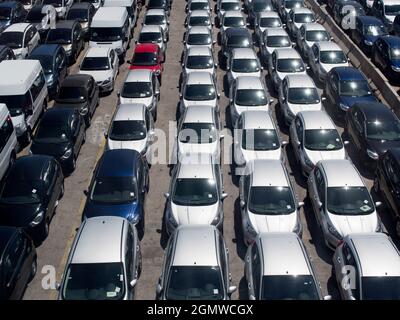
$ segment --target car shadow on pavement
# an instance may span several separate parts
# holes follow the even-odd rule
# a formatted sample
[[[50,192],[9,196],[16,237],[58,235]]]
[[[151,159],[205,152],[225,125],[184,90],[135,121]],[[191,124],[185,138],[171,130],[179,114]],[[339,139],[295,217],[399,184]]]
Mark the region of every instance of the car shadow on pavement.
[[[161,246],[164,251],[166,247],[169,239],[169,236],[167,232],[165,222],[165,218],[167,207],[167,200],[165,203],[162,219],[162,225],[161,229],[157,229],[157,231],[160,235],[160,246]]]
[[[239,197],[235,200],[234,205],[234,225],[235,239],[231,239],[236,245],[236,251],[238,255],[241,260],[244,260],[246,254],[247,248],[243,240],[243,234],[241,217],[240,210],[240,202]]]
[[[239,298],[239,300],[248,300],[248,289],[247,282],[244,276],[240,279],[240,280],[238,288]]]

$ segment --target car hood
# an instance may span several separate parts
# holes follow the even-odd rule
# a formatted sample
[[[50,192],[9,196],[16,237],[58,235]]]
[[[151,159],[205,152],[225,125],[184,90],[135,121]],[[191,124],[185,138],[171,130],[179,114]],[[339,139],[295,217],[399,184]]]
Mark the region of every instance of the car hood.
[[[364,35],[364,40],[368,41],[373,43],[379,36],[368,35]]]
[[[372,95],[368,96],[360,97],[342,96],[341,97],[341,103],[342,103],[347,106],[350,107],[357,102],[375,102],[378,100]]]
[[[42,209],[41,204],[8,204],[0,203],[0,225],[22,227],[26,227]]]
[[[235,110],[239,115],[244,112],[247,111],[269,111],[269,105],[253,106],[240,106],[236,104],[235,105]]]
[[[253,227],[258,233],[267,232],[291,232],[296,228],[298,216],[295,210],[293,213],[285,215],[264,215],[249,213],[249,218]]]
[[[293,114],[297,115],[299,112],[304,111],[318,111],[322,110],[321,102],[316,104],[288,104],[289,107]]]
[[[94,80],[97,82],[101,82],[107,79],[112,77],[112,71],[110,70],[93,70],[89,71],[79,70],[79,74],[84,74],[93,76]]]
[[[323,151],[315,150],[311,150],[305,149],[307,155],[310,160],[315,164],[319,161],[324,160],[338,160],[345,159],[346,157],[345,151],[344,147],[341,149],[337,150]]]
[[[42,154],[46,155],[53,156],[56,158],[61,157],[65,152],[68,148],[72,147],[68,142],[58,143],[43,143],[35,141],[33,141],[30,149],[33,154]]]
[[[186,224],[211,224],[213,220],[218,214],[219,205],[218,202],[212,205],[204,206],[183,206],[177,205],[171,202],[171,211],[175,220],[176,220],[179,225]]]
[[[116,149],[126,149],[135,150],[139,152],[143,151],[146,147],[147,137],[146,139],[125,141],[115,140],[108,139],[107,142],[107,149],[111,150]]]
[[[370,148],[371,149],[376,152],[379,154],[377,155],[382,155],[389,149],[396,148],[400,147],[400,142],[399,140],[395,141],[383,140],[368,140],[368,144]]]
[[[368,233],[375,232],[378,225],[378,221],[376,211],[371,214],[367,215],[345,216],[340,215],[328,214],[330,220],[335,228],[343,237],[351,233]]]
[[[87,201],[84,209],[83,216],[87,218],[99,216],[115,216],[122,217],[126,218],[131,215],[137,215],[140,211],[141,205],[136,202],[123,204],[105,204],[95,203],[91,201]]]

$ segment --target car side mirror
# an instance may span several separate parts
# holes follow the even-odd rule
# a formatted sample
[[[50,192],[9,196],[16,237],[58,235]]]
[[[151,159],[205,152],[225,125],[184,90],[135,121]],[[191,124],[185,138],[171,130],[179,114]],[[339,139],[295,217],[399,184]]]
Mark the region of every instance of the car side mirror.
[[[33,109],[28,109],[26,112],[27,115],[33,115]]]
[[[217,93],[217,98],[220,99],[220,93]]]
[[[135,286],[137,283],[137,279],[134,279],[129,283],[131,288],[135,287]]]
[[[343,145],[349,145],[350,143],[350,141],[346,140],[342,142],[345,144]]]
[[[382,202],[381,201],[377,201],[376,203],[375,201],[375,205],[376,207],[380,207],[382,204]]]
[[[311,68],[308,66],[306,66],[306,70],[309,70]]]
[[[233,99],[229,99],[229,102],[232,103],[233,103]]]
[[[332,37],[330,37],[330,40],[333,41],[335,39]]]
[[[169,199],[170,195],[170,194],[166,192],[163,194],[166,199]]]
[[[230,294],[234,293],[237,289],[237,287],[235,286],[230,286],[228,289],[228,294]]]
[[[254,295],[250,294],[249,296],[249,300],[256,300],[256,297]]]
[[[157,295],[160,295],[162,293],[163,289],[161,285],[162,284],[157,284],[156,291]]]
[[[131,60],[127,60],[127,62],[128,64],[132,64],[132,61]]]
[[[246,204],[244,200],[240,200],[240,207],[243,208],[244,208]]]
[[[269,102],[271,105],[274,101],[275,100],[271,98],[270,100],[269,98]]]
[[[155,95],[159,95],[160,93],[159,89],[158,91],[157,89],[155,92]]]
[[[185,67],[185,64],[183,63],[180,65],[183,67]]]
[[[323,300],[332,300],[332,296],[331,295],[327,295],[323,297]]]
[[[108,139],[108,133],[106,132],[104,132],[104,135],[105,139]]]
[[[84,190],[83,192],[85,196],[88,196],[89,193],[88,190]]]
[[[228,194],[226,193],[222,193],[221,196],[221,200],[223,200],[228,197]]]
[[[212,44],[216,44],[216,42],[218,41],[214,40],[213,39]]]
[[[182,40],[182,43],[185,44],[186,44],[186,40]]]
[[[318,201],[318,207],[321,208],[322,208],[323,205],[321,201]]]
[[[215,63],[214,66],[216,69],[218,67],[218,63]]]
[[[264,69],[263,65],[262,67],[261,65],[260,70],[263,71]]]
[[[299,208],[304,207],[305,203],[303,202],[298,202],[298,206]]]
[[[313,60],[316,62],[318,62],[319,59],[317,57]]]
[[[324,96],[322,96],[321,99],[321,101],[326,101],[326,97]]]
[[[61,284],[57,282],[55,285],[55,288],[58,292],[60,290],[61,286]]]
[[[287,141],[282,141],[281,146],[282,147],[286,146],[286,144],[287,146],[289,142]]]

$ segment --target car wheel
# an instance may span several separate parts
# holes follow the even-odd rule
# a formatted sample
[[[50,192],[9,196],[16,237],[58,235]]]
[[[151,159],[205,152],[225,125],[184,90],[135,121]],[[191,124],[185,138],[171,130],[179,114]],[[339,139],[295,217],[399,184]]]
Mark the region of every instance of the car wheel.
[[[64,181],[61,186],[61,189],[60,194],[58,199],[61,199],[63,197],[65,190],[65,188]]]
[[[37,257],[35,256],[31,266],[31,268],[28,282],[31,282],[35,276],[37,271]]]

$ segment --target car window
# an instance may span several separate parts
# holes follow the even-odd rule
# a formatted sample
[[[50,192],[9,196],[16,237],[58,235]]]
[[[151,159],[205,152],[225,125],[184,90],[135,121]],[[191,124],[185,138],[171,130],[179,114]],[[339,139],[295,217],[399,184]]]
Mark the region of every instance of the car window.
[[[0,128],[0,151],[1,153],[3,149],[7,143],[14,130],[11,118],[7,118],[7,119]]]
[[[40,72],[40,73],[37,77],[33,83],[30,92],[31,90],[31,93],[33,101],[35,101],[39,95],[46,83],[45,78],[42,72]]]

